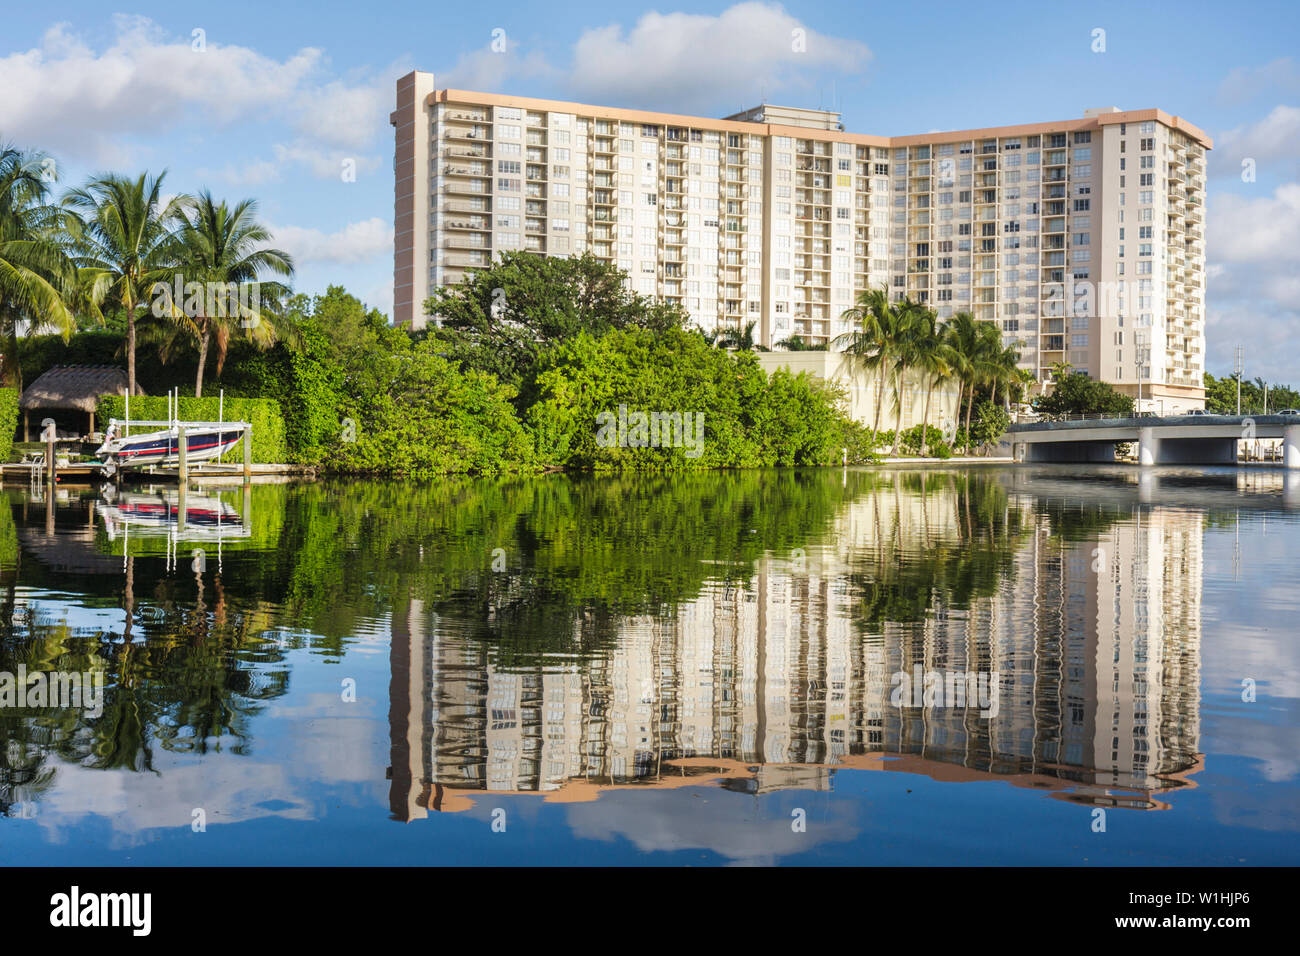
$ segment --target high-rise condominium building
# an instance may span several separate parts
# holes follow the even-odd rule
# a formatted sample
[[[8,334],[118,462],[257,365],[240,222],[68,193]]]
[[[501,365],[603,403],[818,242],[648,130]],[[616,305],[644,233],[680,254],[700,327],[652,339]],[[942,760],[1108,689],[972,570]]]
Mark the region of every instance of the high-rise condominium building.
[[[897,137],[845,133],[838,113],[764,105],[722,120],[434,87],[434,75],[414,71],[397,82],[395,181],[395,319],[420,328],[428,295],[510,249],[562,257],[589,252],[624,269],[635,292],[676,302],[705,330],[741,328],[753,321],[758,341],[771,347],[794,335],[815,343],[831,342],[851,326],[841,316],[862,289],[883,288],[933,307],[942,319],[962,310],[994,323],[1041,381],[1062,361],[1139,398],[1142,407],[1170,411],[1201,406],[1205,316],[1204,198],[1208,137],[1193,125],[1159,110],[1093,109],[1072,120]]]

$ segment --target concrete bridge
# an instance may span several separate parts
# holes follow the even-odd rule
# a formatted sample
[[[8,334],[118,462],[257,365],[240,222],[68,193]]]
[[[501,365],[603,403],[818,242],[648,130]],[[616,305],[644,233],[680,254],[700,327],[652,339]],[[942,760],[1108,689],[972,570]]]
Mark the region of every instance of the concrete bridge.
[[[1003,439],[1012,444],[1014,460],[1033,462],[1114,462],[1114,445],[1118,442],[1137,443],[1140,465],[1189,464],[1236,464],[1239,442],[1273,438],[1282,440],[1282,464],[1288,469],[1300,469],[1300,415],[1182,415],[1169,417],[1075,420],[1012,425]]]

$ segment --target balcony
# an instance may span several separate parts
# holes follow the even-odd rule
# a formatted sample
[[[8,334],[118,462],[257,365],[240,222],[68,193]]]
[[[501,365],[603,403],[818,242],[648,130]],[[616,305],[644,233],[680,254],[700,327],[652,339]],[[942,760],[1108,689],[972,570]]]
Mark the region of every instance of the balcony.
[[[464,163],[449,163],[443,164],[440,170],[443,175],[448,176],[475,177],[490,178],[491,174],[488,165],[480,162]]]
[[[441,211],[448,213],[469,213],[478,212],[483,213],[488,211],[488,202],[484,199],[470,201],[454,201],[448,200],[443,202],[440,207]]]
[[[472,253],[468,255],[446,255],[443,260],[444,265],[456,268],[475,268],[488,266],[491,257],[483,253]]]
[[[443,148],[442,152],[443,158],[486,158],[488,155],[488,151],[484,146],[466,145],[454,145]]]
[[[455,230],[485,231],[491,227],[485,226],[485,219],[482,217],[475,217],[466,219],[450,218],[444,218],[441,224],[444,229]]]
[[[443,138],[448,140],[461,141],[481,142],[489,140],[486,129],[447,127],[443,132]]]
[[[486,179],[453,179],[445,182],[443,186],[444,193],[450,194],[487,194]]]

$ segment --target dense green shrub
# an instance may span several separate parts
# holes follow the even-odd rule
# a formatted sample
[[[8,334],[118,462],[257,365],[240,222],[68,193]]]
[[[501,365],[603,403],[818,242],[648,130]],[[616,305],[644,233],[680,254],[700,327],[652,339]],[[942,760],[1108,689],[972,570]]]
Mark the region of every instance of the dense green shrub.
[[[597,337],[584,333],[549,350],[529,391],[536,396],[526,413],[541,461],[560,467],[602,471],[830,464],[839,462],[843,421],[835,391],[803,374],[795,376],[783,369],[767,377],[751,353],[715,349],[699,334],[678,330],[623,329]],[[661,435],[658,423],[671,421],[673,428]]]
[[[1067,372],[1058,376],[1051,394],[1038,397],[1034,403],[1035,410],[1045,415],[1090,415],[1112,417],[1126,417],[1133,413],[1134,399],[1118,391],[1111,385],[1078,372]],[[976,430],[972,424],[972,434]]]
[[[923,453],[922,426],[918,424],[903,431],[900,440],[900,449],[906,453],[915,455]],[[923,443],[929,448],[933,448],[944,441],[944,436],[941,429],[933,425],[927,425],[925,432],[926,441]]]
[[[478,371],[465,372],[433,351],[433,343],[427,341],[401,352],[377,353],[372,358],[373,372],[385,387],[362,391],[345,402],[344,430],[326,465],[332,469],[420,477],[461,473],[485,475],[533,470],[532,441],[511,405],[515,389],[501,384],[494,376]]]
[[[778,368],[768,377],[758,410],[762,417],[759,439],[765,464],[781,465],[826,464],[841,461],[843,446],[841,438],[847,418],[840,410],[843,404],[843,390],[803,373],[796,375],[784,368]]]
[[[841,419],[835,444],[841,449],[847,449],[847,457],[841,452],[841,460],[846,460],[846,464],[865,464],[878,462],[880,457],[876,450],[870,426],[845,416]]]
[[[0,461],[7,461],[12,450],[19,417],[19,394],[17,390],[12,388],[0,388]]]
[[[279,403],[274,400],[226,396],[224,403],[224,421],[248,421],[253,427],[252,458],[256,463],[284,463],[288,458],[285,424]],[[219,396],[196,398],[182,396],[179,400],[178,418],[182,421],[217,421],[219,413]],[[132,396],[130,412],[132,420],[167,420],[168,401],[165,396]],[[102,396],[98,402],[97,421],[105,428],[110,418],[125,418],[125,399],[121,396]],[[242,461],[242,449],[237,447],[228,453],[226,460]]]
[[[985,399],[977,405],[975,417],[971,426],[971,437],[976,448],[997,442],[1010,426],[1010,416],[1003,407]]]

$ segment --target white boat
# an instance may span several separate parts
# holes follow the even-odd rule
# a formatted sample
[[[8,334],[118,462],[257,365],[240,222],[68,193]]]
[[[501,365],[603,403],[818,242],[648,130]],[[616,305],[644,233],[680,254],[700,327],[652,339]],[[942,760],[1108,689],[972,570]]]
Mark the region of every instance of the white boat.
[[[127,422],[111,419],[102,445],[96,450],[105,474],[112,475],[122,466],[174,465],[179,463],[180,431],[183,426],[186,433],[187,463],[218,459],[226,452],[237,446],[249,425],[243,422]],[[165,426],[160,429],[123,436],[123,427],[128,424],[132,427]]]

